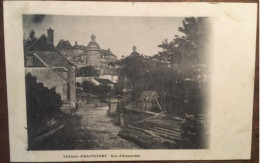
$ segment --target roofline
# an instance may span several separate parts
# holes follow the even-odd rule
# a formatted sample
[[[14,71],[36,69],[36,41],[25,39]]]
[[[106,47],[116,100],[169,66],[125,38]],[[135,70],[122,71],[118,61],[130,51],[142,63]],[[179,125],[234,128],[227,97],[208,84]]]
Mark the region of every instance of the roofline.
[[[64,59],[71,65],[77,67],[75,64],[73,64],[66,59],[55,46],[55,49],[63,59]]]
[[[58,74],[54,71],[52,70],[54,69],[51,69],[56,67],[51,67],[41,59],[40,55],[39,57],[36,53],[32,54],[37,57],[46,67],[55,73],[55,74],[68,83],[67,79],[65,79]],[[66,69],[66,68],[65,67],[65,69]]]
[[[68,61],[60,52],[56,47],[52,44],[54,48],[59,54],[60,56],[61,54],[62,58],[64,58],[70,65],[74,66],[78,67],[77,66]],[[36,41],[25,50],[26,53],[30,47],[31,47],[38,42],[38,40],[44,36],[46,37],[45,33],[44,35],[43,33]],[[36,49],[36,51],[37,51],[37,50]]]
[[[85,52],[92,51],[97,51],[101,52],[101,50],[84,50]]]
[[[39,39],[44,36],[47,37],[45,36],[47,35],[43,34],[38,38],[37,39],[35,42],[25,49],[25,51],[29,51],[27,50],[34,45],[35,44],[36,44]]]
[[[111,84],[114,85],[114,83],[110,80],[109,79],[96,78],[96,77],[93,77],[93,79],[100,83],[100,84],[104,84],[101,82],[102,80],[107,80],[111,82],[109,83],[107,85]],[[98,80],[101,80],[101,81],[98,81]],[[96,80],[97,79],[97,80]]]
[[[57,78],[59,78],[65,82],[66,83],[70,83],[65,79],[63,78],[54,71],[49,67],[24,67],[27,69],[32,69],[39,68],[43,68],[47,69],[51,71],[57,76],[59,77]]]

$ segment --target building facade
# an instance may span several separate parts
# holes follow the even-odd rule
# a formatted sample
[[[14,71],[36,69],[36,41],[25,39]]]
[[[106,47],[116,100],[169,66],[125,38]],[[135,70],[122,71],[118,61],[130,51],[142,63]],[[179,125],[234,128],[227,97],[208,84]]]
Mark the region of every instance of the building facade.
[[[37,39],[35,43],[34,43],[26,49],[25,49],[24,53],[25,69],[25,73],[31,73],[31,75],[36,76],[37,82],[42,82],[46,87],[51,88],[56,87],[56,93],[60,93],[63,101],[71,101],[76,99],[76,94],[75,85],[76,81],[75,74],[76,66],[71,63],[65,58],[61,54],[54,46],[53,43],[54,30],[48,28],[48,36],[43,35]]]
[[[71,63],[75,64],[79,67],[92,66],[99,66],[99,67],[103,64],[108,64],[112,62],[116,62],[117,61],[117,57],[110,51],[110,49],[105,50],[100,48],[99,44],[95,41],[96,37],[95,35],[91,35],[91,40],[88,44],[87,46],[82,45],[78,45],[77,41],[76,41],[74,46],[70,45],[69,41],[65,41],[62,39],[60,40],[56,47],[64,57],[66,57]]]
[[[94,40],[96,39],[95,35],[92,35],[91,38],[91,40],[87,46],[85,50],[86,61],[84,62],[88,65],[93,66],[101,66],[101,50],[99,44]]]

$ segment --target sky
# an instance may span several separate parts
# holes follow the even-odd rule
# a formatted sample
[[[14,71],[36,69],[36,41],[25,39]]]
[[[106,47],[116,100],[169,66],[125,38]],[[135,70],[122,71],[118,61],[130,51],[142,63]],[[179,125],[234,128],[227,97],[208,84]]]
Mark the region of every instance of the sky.
[[[165,39],[173,40],[176,35],[181,35],[177,28],[182,25],[183,18],[171,17],[125,17],[91,16],[72,16],[50,15],[23,15],[23,29],[24,37],[27,37],[31,30],[34,30],[36,37],[40,37],[43,33],[47,35],[47,29],[51,27],[54,31],[54,45],[56,46],[60,39],[69,40],[72,45],[77,41],[79,45],[83,45],[87,46],[91,38],[90,38],[93,33],[96,37],[96,41],[102,49],[110,49],[118,58],[129,55],[132,52],[132,48],[135,44],[138,53],[150,56],[154,55],[163,50],[157,46]]]

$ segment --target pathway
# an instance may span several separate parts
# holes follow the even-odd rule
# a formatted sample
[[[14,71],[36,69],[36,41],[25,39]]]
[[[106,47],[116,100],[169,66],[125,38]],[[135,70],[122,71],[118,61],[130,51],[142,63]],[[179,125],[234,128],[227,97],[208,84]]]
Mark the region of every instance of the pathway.
[[[121,138],[117,135],[121,127],[114,125],[113,119],[109,117],[106,115],[108,108],[109,107],[89,108],[85,107],[81,107],[77,113],[76,114],[81,117],[80,126],[75,128],[77,130],[74,130],[76,137],[76,149],[134,149],[141,148],[139,147],[133,143]]]

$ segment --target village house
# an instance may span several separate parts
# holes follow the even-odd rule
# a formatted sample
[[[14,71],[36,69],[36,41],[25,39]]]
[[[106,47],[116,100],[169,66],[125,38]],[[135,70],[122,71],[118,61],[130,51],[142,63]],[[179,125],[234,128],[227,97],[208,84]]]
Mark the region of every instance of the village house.
[[[75,81],[75,74],[76,66],[71,63],[65,58],[61,54],[55,47],[53,44],[54,36],[54,30],[50,28],[47,33],[47,38],[45,34],[41,35],[31,46],[24,50],[25,72],[26,74],[31,73],[32,76],[36,76],[37,82],[41,82],[46,87],[51,88],[56,87],[56,92],[60,94],[62,101],[67,102],[71,101],[76,99]]]
[[[85,47],[82,45],[78,45],[78,43],[76,40],[74,46],[72,46],[72,49],[71,47],[73,54],[77,54],[75,55],[80,54],[84,53],[84,51]]]
[[[113,82],[113,83],[117,83],[118,81],[118,73],[116,69],[110,66],[104,65],[102,65],[101,68],[100,74],[99,78],[103,79],[107,79]]]
[[[79,69],[76,74],[76,81],[81,87],[83,83],[83,82],[87,80],[91,80],[91,78],[95,78],[100,76],[100,67],[94,66],[85,66],[87,67],[83,67],[79,68]]]
[[[73,46],[72,47],[70,43],[67,39],[65,42],[62,38],[57,45],[56,47],[63,56],[70,62],[77,65],[80,64],[85,64],[83,63],[84,59],[80,56],[83,56],[85,51],[84,52],[85,47],[82,45],[78,45],[77,41],[75,41],[75,45]]]
[[[114,83],[111,81],[107,79],[97,78],[93,78],[93,79],[97,84],[96,85],[98,86],[105,85],[111,88],[112,90],[114,87]]]
[[[92,82],[96,85],[99,85],[97,84],[95,79],[100,79],[108,80],[110,84],[114,84],[113,85],[118,82],[118,78],[117,71],[109,66],[101,65],[100,67],[98,66],[90,66],[82,67],[77,71],[76,76],[76,81],[81,87],[84,81],[86,81]],[[108,83],[107,81],[106,83]]]

